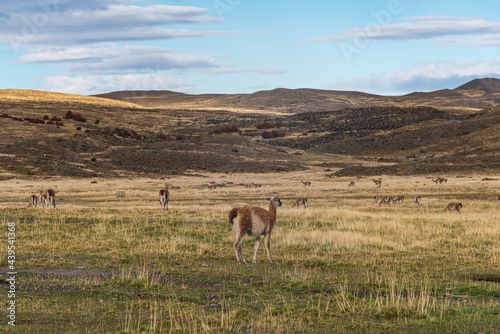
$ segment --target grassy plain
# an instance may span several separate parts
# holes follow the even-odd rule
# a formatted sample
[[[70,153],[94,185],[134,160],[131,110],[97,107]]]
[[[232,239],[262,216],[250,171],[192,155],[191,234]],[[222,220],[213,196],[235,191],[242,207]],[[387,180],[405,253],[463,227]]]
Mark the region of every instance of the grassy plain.
[[[322,169],[304,172],[269,174],[196,174],[163,180],[142,178],[122,179],[14,179],[3,181],[0,211],[4,234],[0,241],[2,279],[5,284],[7,261],[7,222],[16,222],[17,315],[17,333],[402,333],[437,332],[448,333],[500,333],[500,206],[497,199],[500,194],[499,176],[470,175],[465,177],[450,176],[447,184],[436,185],[426,176],[405,177],[384,176],[382,187],[377,188],[370,178],[329,178]],[[232,207],[247,204],[268,207],[264,197],[276,194],[283,201],[270,245],[275,264],[268,264],[264,247],[259,250],[257,264],[237,265],[233,248],[234,239],[226,216]],[[57,209],[26,209],[26,200],[41,187],[56,189]],[[373,196],[406,195],[405,203],[387,207],[372,204]],[[161,212],[157,193],[166,181],[172,186],[169,212]],[[448,202],[462,202],[462,214],[441,212]],[[309,208],[290,208],[298,197],[309,198]],[[243,247],[245,258],[251,259],[253,240],[246,238]],[[0,331],[13,332],[7,324],[4,306]],[[413,205],[410,197],[422,195],[422,206]],[[246,189],[243,185],[250,182],[261,183],[263,187]],[[311,187],[303,187],[301,180],[313,182]],[[221,185],[215,190],[208,189],[207,184]],[[350,181],[356,181],[355,187],[347,187]]]

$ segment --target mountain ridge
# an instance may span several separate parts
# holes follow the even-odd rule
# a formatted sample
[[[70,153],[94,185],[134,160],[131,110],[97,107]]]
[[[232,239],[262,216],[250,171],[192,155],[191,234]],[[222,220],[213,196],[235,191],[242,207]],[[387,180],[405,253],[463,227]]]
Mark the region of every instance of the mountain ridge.
[[[294,89],[278,88],[242,94],[188,94],[171,91],[121,91],[99,94],[94,96],[128,102],[151,108],[208,110],[212,109],[270,111],[284,113],[296,113],[376,106],[419,105],[447,108],[462,108],[479,110],[492,107],[500,103],[500,80],[492,77],[472,80],[454,89],[444,89],[427,92],[417,92],[396,96],[379,95],[356,91],[328,90],[305,88]]]

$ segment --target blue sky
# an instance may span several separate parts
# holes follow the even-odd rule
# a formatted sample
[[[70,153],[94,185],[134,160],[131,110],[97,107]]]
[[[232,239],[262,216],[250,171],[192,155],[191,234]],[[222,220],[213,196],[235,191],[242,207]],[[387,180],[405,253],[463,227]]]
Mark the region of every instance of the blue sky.
[[[277,88],[308,88],[361,91],[386,95],[454,88],[474,78],[500,76],[500,6],[497,1],[361,0],[344,1],[310,0],[181,0],[147,1],[108,0],[72,1],[66,0],[25,0],[21,1],[3,1],[0,5],[0,88],[32,89],[81,94],[94,94],[120,90],[171,90],[188,93],[249,93]]]

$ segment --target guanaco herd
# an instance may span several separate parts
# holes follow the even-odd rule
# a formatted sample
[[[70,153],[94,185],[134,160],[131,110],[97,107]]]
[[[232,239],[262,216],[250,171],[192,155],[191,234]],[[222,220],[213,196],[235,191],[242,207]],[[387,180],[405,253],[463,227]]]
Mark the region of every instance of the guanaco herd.
[[[243,255],[242,249],[242,245],[245,234],[254,238],[254,248],[253,263],[257,263],[257,253],[260,246],[260,240],[263,235],[265,239],[265,246],[269,263],[273,262],[271,257],[270,246],[271,233],[276,223],[277,207],[282,206],[282,202],[278,197],[266,198],[269,203],[269,208],[268,210],[255,206],[245,206],[233,208],[230,212],[228,218],[235,236],[234,248],[237,261],[238,264],[247,263]],[[43,207],[55,208],[55,191],[49,187],[45,192],[41,188],[38,195],[31,195],[28,207],[36,208],[39,203]],[[168,204],[170,197],[169,184],[165,182],[165,187],[159,191],[159,196],[161,211],[168,210]],[[405,198],[403,194],[394,196],[386,196],[380,199],[379,207],[383,204],[391,206],[396,203],[404,203]],[[443,211],[448,212],[456,211],[461,213],[462,203],[449,203]],[[303,206],[307,208],[307,198],[298,198],[292,206],[295,207]],[[415,196],[412,201],[417,205],[421,206],[421,196]],[[448,179],[438,178],[432,181],[436,183],[446,183]],[[244,185],[247,189],[253,186],[257,188],[262,185],[253,183]],[[381,185],[382,179],[371,179],[379,188]],[[375,195],[373,199],[373,204],[378,204],[379,198]],[[311,186],[311,182],[307,181],[301,181],[304,186]],[[348,186],[355,186],[355,182],[351,182]],[[216,189],[216,186],[209,186],[209,189]],[[500,205],[500,195],[498,199]]]
[[[248,188],[254,187],[257,188],[259,188],[263,185],[259,184],[256,184],[252,182],[251,184],[245,184],[245,187]]]
[[[432,181],[436,184],[448,183],[446,182],[449,181],[445,178],[437,177],[436,179],[432,179]]]
[[[43,208],[47,207],[48,208],[56,208],[55,196],[55,192],[53,189],[49,188],[44,193],[43,189],[39,189],[39,195],[32,194],[30,197],[30,202],[29,200],[28,208],[33,207],[31,208],[35,208],[39,205]]]

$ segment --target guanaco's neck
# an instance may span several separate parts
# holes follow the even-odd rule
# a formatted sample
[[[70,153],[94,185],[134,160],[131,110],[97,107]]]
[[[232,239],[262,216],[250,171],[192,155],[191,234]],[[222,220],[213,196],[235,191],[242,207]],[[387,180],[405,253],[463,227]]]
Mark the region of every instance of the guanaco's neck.
[[[271,199],[269,207],[269,212],[274,221],[276,220],[276,216],[277,208],[276,203],[273,199],[272,201]]]

